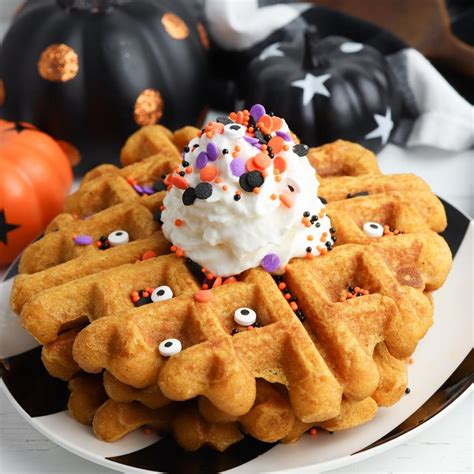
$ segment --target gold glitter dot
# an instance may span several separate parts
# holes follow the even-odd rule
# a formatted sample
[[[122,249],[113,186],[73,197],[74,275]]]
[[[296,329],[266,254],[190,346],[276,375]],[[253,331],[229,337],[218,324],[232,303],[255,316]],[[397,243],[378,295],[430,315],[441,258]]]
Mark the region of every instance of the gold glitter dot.
[[[38,70],[41,77],[46,80],[53,82],[66,82],[73,79],[77,75],[79,68],[78,56],[72,48],[65,44],[54,44],[47,47],[41,54],[38,64]]]
[[[197,27],[198,33],[201,44],[205,49],[209,49],[210,46],[208,34],[205,27],[204,26],[200,21],[197,25]]]
[[[180,40],[187,38],[189,35],[189,30],[185,22],[178,16],[170,12],[166,12],[162,17],[161,21],[165,29],[170,36],[175,39]]]
[[[146,89],[140,93],[135,102],[134,109],[134,118],[136,123],[140,126],[151,125],[157,123],[163,115],[164,103],[160,92],[154,89]]]
[[[0,106],[1,108],[5,101],[5,89],[4,82],[1,78],[0,80]]]

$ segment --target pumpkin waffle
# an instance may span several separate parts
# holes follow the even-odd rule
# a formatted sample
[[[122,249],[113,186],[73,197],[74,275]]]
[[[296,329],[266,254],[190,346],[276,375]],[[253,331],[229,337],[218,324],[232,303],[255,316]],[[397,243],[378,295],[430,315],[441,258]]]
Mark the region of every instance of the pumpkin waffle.
[[[120,439],[129,433],[143,426],[149,427],[161,432],[171,432],[180,445],[186,450],[195,451],[205,444],[221,452],[244,437],[235,423],[212,423],[205,420],[200,414],[194,401],[183,404],[174,403],[160,408],[152,409],[136,401],[120,402],[108,399],[103,387],[101,377],[88,374],[84,374],[72,379],[69,383],[70,395],[68,407],[73,417],[81,423],[92,426],[95,434],[100,439],[111,442]]]
[[[78,191],[68,199],[66,211],[49,226],[40,254],[55,253],[59,240],[48,235],[68,235],[70,244],[72,232],[85,233],[83,226],[95,218],[98,225],[85,228],[96,236],[105,234],[102,215],[119,216],[118,210],[132,207],[147,218],[153,229],[150,234],[106,251],[91,248],[83,255],[53,256],[39,264],[24,264],[26,273],[18,276],[12,295],[12,306],[21,316],[22,324],[44,345],[42,359],[51,374],[74,384],[88,372],[104,372],[104,377],[90,376],[103,387],[93,392],[108,399],[93,416],[96,435],[111,441],[144,424],[152,424],[154,413],[176,404],[169,399],[180,401],[199,397],[199,413],[194,402],[182,402],[190,409],[187,418],[217,425],[240,426],[258,439],[293,441],[316,424],[334,432],[368,421],[379,406],[388,406],[400,399],[406,386],[406,360],[432,322],[432,305],[428,294],[442,285],[452,260],[444,240],[434,233],[447,225],[443,207],[424,182],[412,175],[382,175],[373,154],[359,146],[341,141],[309,151],[309,159],[317,169],[320,184],[319,192],[328,202],[326,209],[336,229],[334,250],[321,258],[292,260],[283,279],[276,281],[261,269],[250,270],[238,277],[239,282],[210,290],[211,299],[208,303],[197,301],[198,283],[183,259],[167,254],[169,246],[152,218],[163,197],[163,190],[150,195],[138,191],[174,168],[182,160],[173,153],[165,154],[149,144],[151,132],[141,130],[142,137],[130,142],[122,170],[106,164],[88,173]],[[164,284],[171,288],[175,298],[136,308],[130,298],[132,291]],[[235,325],[232,313],[242,305],[256,310],[258,326],[251,331]],[[156,351],[160,341],[167,338],[179,338],[184,350],[168,360]],[[367,238],[361,227],[368,220],[387,224],[387,235],[380,239]],[[181,146],[188,131],[182,131],[181,140],[161,130],[168,142]],[[280,414],[283,421],[271,436],[268,427]],[[367,294],[347,296],[350,287],[363,289]],[[146,251],[153,250],[158,257],[140,261]],[[90,402],[88,421],[95,405]],[[347,368],[350,360],[354,373]],[[91,214],[86,220],[76,219]]]

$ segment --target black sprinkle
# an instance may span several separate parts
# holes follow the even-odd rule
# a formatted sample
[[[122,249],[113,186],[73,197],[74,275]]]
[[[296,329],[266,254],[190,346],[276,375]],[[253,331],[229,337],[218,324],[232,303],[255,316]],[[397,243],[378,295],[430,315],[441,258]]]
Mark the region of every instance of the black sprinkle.
[[[287,288],[286,288],[282,290],[283,294],[287,294],[291,291]]]
[[[251,127],[255,128],[256,124],[255,119],[251,114],[249,117],[248,124],[249,122],[249,127]]]
[[[247,173],[245,173],[239,177],[239,183],[242,189],[250,193],[255,187],[260,187],[264,183],[264,179],[262,174],[259,170],[255,170]]]
[[[306,145],[301,143],[293,146],[293,152],[299,156],[306,156],[308,153],[309,147]]]
[[[369,195],[368,191],[361,191],[363,192],[353,193],[349,193],[347,196],[348,199],[361,196],[367,196]]]
[[[269,153],[272,152],[272,148],[273,147],[269,146],[268,145],[267,150]]]
[[[208,199],[212,194],[212,185],[209,183],[205,182],[201,182],[196,186],[195,190],[195,194],[198,199]]]
[[[411,391],[411,390],[408,386],[405,391],[405,394],[409,394]]]
[[[232,120],[227,117],[223,116],[220,116],[216,118],[216,121],[225,125],[229,124],[234,123]]]
[[[262,326],[257,322],[256,321],[253,325],[254,328],[259,328]]]
[[[274,277],[275,281],[278,283],[282,281],[282,277],[278,275]]]
[[[318,222],[316,222],[315,227],[319,228],[321,224]]]
[[[167,175],[164,173],[161,175],[162,180],[163,179],[164,180],[165,179]]]
[[[359,296],[363,296],[363,293],[359,292],[358,292],[356,296],[361,297]]]
[[[296,302],[297,300],[297,298],[295,297],[291,297],[289,301],[292,302]]]
[[[305,217],[309,217],[310,216],[310,212],[306,211],[303,213],[304,218]]]
[[[162,223],[161,219],[162,213],[161,209],[160,211],[159,209],[154,215],[154,220],[160,223]]]
[[[222,151],[222,155],[223,153],[224,155],[229,153],[229,150],[224,148]]]
[[[268,112],[269,117],[270,116],[274,116],[275,115],[274,112],[270,111],[272,112]]]
[[[184,177],[186,173],[184,172],[186,171],[180,171],[179,174],[181,177]]]
[[[196,199],[196,193],[193,187],[188,187],[184,192],[182,196],[182,200],[184,205],[187,206],[192,205]]]
[[[166,184],[162,181],[158,180],[153,183],[152,187],[155,192],[158,192],[165,191],[167,188]]]
[[[184,152],[187,153],[191,150],[190,149],[189,146],[185,146],[184,148]]]
[[[332,234],[336,232],[336,229],[333,227],[330,228],[330,233],[332,233]]]
[[[354,294],[355,290],[353,286],[349,286],[348,289],[349,292],[353,294]]]
[[[184,160],[182,162],[182,166],[185,168],[189,166],[190,165],[188,161]]]
[[[313,224],[320,219],[319,218],[317,215],[313,215],[312,217],[311,215],[311,223],[313,223]]]
[[[138,307],[151,303],[151,299],[148,297],[142,297],[135,302],[135,306]]]
[[[239,330],[235,328],[233,330],[232,328],[231,335],[235,335],[235,334],[239,333]]]
[[[241,199],[241,195],[237,194],[235,194],[233,198],[235,201],[239,201]]]
[[[333,242],[336,242],[337,241],[337,237],[335,236],[333,236],[332,239]]]
[[[311,247],[307,247],[306,250],[307,253],[311,253],[312,252],[312,248]]]
[[[319,198],[323,204],[327,204],[327,200],[323,197],[319,197]]]
[[[266,144],[267,142],[266,138],[260,130],[255,130],[255,138],[257,138],[261,144]]]
[[[330,250],[332,249],[332,243],[329,241],[325,243],[325,244],[329,251]]]

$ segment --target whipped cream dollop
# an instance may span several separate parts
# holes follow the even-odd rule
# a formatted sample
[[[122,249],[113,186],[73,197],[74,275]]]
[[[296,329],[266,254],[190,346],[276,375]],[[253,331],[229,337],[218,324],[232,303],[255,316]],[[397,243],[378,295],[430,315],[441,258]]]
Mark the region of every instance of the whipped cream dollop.
[[[184,149],[182,166],[167,176],[165,181],[169,188],[164,201],[164,208],[161,216],[163,233],[179,251],[217,276],[230,276],[260,265],[269,272],[281,272],[292,257],[313,257],[325,253],[332,248],[331,223],[317,194],[319,184],[315,173],[306,156],[309,147],[295,142],[285,121],[278,117],[267,114],[263,106],[257,104],[250,109],[234,113],[210,123]]]

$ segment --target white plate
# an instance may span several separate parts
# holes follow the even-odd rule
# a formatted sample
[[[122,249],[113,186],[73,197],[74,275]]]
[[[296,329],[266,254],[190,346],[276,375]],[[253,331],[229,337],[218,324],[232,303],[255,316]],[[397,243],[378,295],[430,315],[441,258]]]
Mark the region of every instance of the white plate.
[[[204,448],[196,453],[184,453],[169,437],[164,439],[138,431],[115,443],[105,443],[96,439],[89,428],[77,423],[66,411],[67,391],[65,382],[53,381],[42,368],[37,343],[19,326],[17,317],[9,310],[9,296],[12,276],[17,272],[14,265],[7,274],[8,278],[0,287],[0,358],[5,358],[0,385],[19,413],[39,431],[63,448],[98,464],[121,471],[147,473],[160,471],[187,472],[215,472],[225,470],[232,473],[297,471],[302,472],[319,472],[354,463],[392,447],[417,434],[451,411],[453,406],[466,396],[471,382],[473,364],[471,314],[472,271],[473,227],[468,218],[446,203],[449,224],[445,236],[455,255],[453,267],[445,285],[435,295],[435,323],[414,353],[414,364],[409,367],[409,384],[412,391],[393,407],[379,410],[374,420],[364,426],[332,435],[321,431],[315,439],[307,435],[293,445],[269,445],[247,438],[221,454]]]

